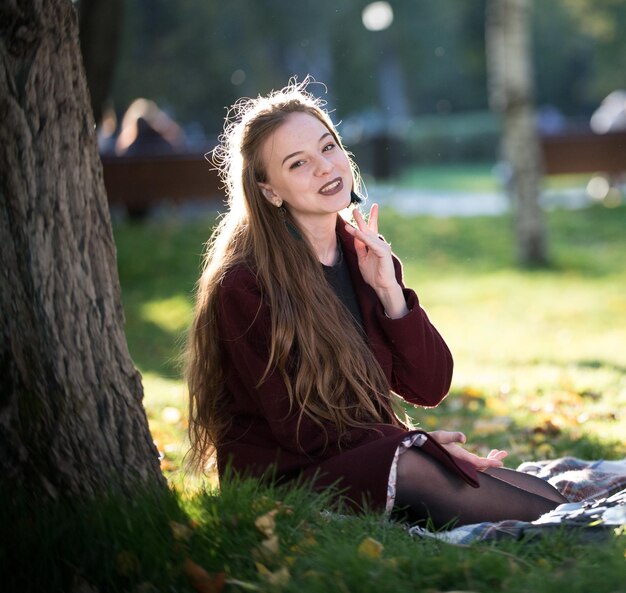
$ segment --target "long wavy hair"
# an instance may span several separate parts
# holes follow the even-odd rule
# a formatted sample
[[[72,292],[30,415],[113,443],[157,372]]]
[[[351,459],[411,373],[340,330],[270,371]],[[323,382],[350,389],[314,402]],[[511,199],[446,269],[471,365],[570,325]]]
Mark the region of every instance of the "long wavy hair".
[[[264,142],[294,112],[304,112],[322,121],[344,152],[340,138],[321,100],[306,91],[307,79],[264,97],[240,100],[230,109],[219,145],[212,153],[212,160],[218,169],[228,197],[228,211],[221,219],[206,246],[203,269],[197,288],[195,314],[187,345],[186,374],[189,392],[189,415],[190,459],[192,467],[202,468],[226,437],[231,419],[227,411],[230,395],[224,386],[224,365],[218,328],[218,296],[221,281],[230,269],[245,265],[254,272],[271,316],[270,356],[260,384],[276,370],[284,380],[292,408],[298,411],[298,431],[303,418],[308,417],[323,429],[330,424],[335,427],[341,443],[345,441],[351,427],[362,427],[376,423],[401,424],[392,409],[390,387],[381,368],[342,304],[325,279],[323,269],[303,233],[293,232],[299,227],[288,211],[282,213],[263,196],[258,183],[266,182],[266,171],[260,155]],[[355,186],[360,186],[360,176],[348,152]]]

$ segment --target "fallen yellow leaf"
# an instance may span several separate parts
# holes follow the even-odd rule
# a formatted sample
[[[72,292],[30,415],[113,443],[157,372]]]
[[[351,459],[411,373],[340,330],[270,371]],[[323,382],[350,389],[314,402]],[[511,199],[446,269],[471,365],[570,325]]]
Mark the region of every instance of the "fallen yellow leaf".
[[[361,543],[358,548],[358,553],[362,556],[373,559],[379,559],[383,551],[384,547],[381,543],[374,539],[370,537],[366,537]]]
[[[269,538],[274,534],[275,526],[275,516],[279,509],[274,509],[259,517],[255,521],[255,525],[259,531]]]
[[[287,585],[290,579],[290,574],[287,567],[283,567],[274,572],[271,572],[265,577],[270,584],[274,586],[281,587]]]
[[[268,574],[270,573],[269,569],[259,562],[255,562],[255,565],[260,575],[264,577]]]
[[[467,387],[463,390],[462,395],[464,396],[474,398],[479,398],[483,396],[483,392],[479,389],[472,387]]]
[[[296,554],[300,554],[304,553],[305,549],[317,545],[317,541],[313,536],[309,535],[299,542],[291,546],[290,550]]]
[[[272,585],[280,587],[288,584],[290,578],[290,574],[287,567],[283,567],[273,572],[271,571],[261,563],[257,562],[255,564],[258,572],[266,581]]]
[[[264,549],[273,554],[279,554],[279,543],[277,535],[273,535],[267,539],[262,542],[261,545]]]

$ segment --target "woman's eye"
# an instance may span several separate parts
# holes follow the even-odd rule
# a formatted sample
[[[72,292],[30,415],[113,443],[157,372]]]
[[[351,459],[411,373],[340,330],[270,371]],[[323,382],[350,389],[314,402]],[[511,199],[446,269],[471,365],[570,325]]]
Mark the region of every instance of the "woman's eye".
[[[300,160],[292,163],[289,167],[289,169],[294,169],[301,166],[304,162],[305,161]]]
[[[325,145],[323,149],[324,152],[330,151],[331,150],[336,146],[335,143],[330,143],[326,145]]]

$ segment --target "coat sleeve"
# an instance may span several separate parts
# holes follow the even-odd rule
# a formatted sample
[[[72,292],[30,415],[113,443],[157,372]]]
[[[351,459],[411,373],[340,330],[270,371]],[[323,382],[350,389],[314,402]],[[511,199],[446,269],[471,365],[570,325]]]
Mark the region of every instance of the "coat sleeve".
[[[392,354],[392,389],[409,402],[424,406],[435,406],[445,397],[450,387],[453,369],[453,359],[450,351],[444,340],[421,307],[417,295],[412,289],[404,286],[401,262],[394,255],[394,263],[397,279],[403,290],[409,313],[402,318],[392,319],[387,316],[380,301],[376,313],[381,327],[387,338]]]
[[[224,363],[236,377],[237,393],[232,395],[237,399],[239,410],[250,416],[260,416],[267,423],[278,446],[293,453],[305,453],[313,455],[326,444],[326,433],[311,420],[303,415],[298,427],[299,411],[290,408],[289,396],[284,380],[277,371],[271,370],[264,381],[260,383],[268,363],[270,351],[271,322],[269,309],[263,298],[253,273],[246,270],[237,270],[227,274],[219,290],[218,329],[225,359]]]

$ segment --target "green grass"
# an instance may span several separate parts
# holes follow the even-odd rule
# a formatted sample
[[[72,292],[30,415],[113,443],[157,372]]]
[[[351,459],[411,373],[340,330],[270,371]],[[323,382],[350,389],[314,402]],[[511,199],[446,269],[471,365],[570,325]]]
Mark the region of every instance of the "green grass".
[[[459,428],[467,432],[471,444],[479,452],[496,445],[510,450],[510,466],[531,458],[559,455],[619,457],[626,455],[626,421],[620,412],[626,400],[626,296],[623,288],[626,284],[626,209],[597,207],[578,211],[558,211],[548,214],[551,267],[529,271],[516,266],[510,217],[460,218],[439,219],[404,215],[388,210],[381,214],[381,229],[403,261],[407,283],[416,289],[424,307],[449,344],[455,358],[455,374],[450,396],[436,410],[416,411],[415,420],[425,427]],[[203,244],[209,235],[213,220],[186,222],[173,218],[168,221],[117,225],[115,231],[130,350],[144,377],[145,401],[153,435],[164,456],[163,468],[178,485],[185,483],[180,468],[185,448],[185,402],[179,362],[185,331],[191,319],[192,296]],[[542,438],[547,425],[552,426],[549,439]]]
[[[345,513],[327,514],[328,496],[311,493],[304,485],[285,489],[263,486],[251,480],[226,483],[220,491],[205,488],[188,499],[175,492],[138,492],[133,501],[112,495],[86,501],[63,501],[52,504],[20,497],[21,505],[0,524],[3,546],[0,552],[0,572],[4,592],[108,591],[217,593],[221,591],[348,592],[478,591],[537,592],[615,592],[623,590],[625,533],[608,536],[590,544],[573,532],[557,532],[539,540],[458,546],[410,537],[402,527],[370,513],[359,517]]]
[[[419,189],[453,192],[487,193],[502,191],[502,182],[494,170],[494,163],[468,163],[452,165],[448,164],[417,166],[409,168],[401,172],[394,181],[398,186]],[[587,174],[559,174],[544,178],[543,187],[547,189],[580,188],[584,189],[591,176]]]
[[[439,166],[433,165],[422,167],[413,167],[401,173],[396,182],[402,187],[408,187],[422,189],[473,192],[493,192],[501,188],[499,182],[493,171],[492,164],[467,164],[465,165],[443,165]]]
[[[113,498],[69,505],[36,505],[36,512],[2,522],[0,572],[5,591],[73,590],[75,575],[100,591],[220,591],[221,572],[226,580],[226,591],[430,591],[620,591],[626,578],[625,533],[591,546],[567,534],[555,534],[542,541],[484,544],[464,548],[410,538],[403,529],[375,515],[332,520],[318,512],[327,506],[327,499],[301,488],[286,491],[262,486],[252,481],[225,486],[218,493],[212,475],[202,483],[181,471],[185,449],[186,408],[178,358],[191,316],[192,294],[200,264],[200,254],[214,221],[172,219],[165,221],[114,226],[130,351],[144,378],[145,403],[153,436],[164,455],[162,467],[175,490],[159,500],[146,495],[131,503]],[[441,219],[404,215],[388,210],[381,213],[380,229],[403,260],[407,283],[417,290],[423,307],[447,340],[455,357],[455,375],[450,395],[439,408],[413,411],[415,420],[425,428],[463,429],[473,450],[481,452],[497,446],[510,451],[509,467],[525,460],[570,455],[587,458],[618,458],[626,456],[626,232],[626,207],[611,209],[599,207],[578,211],[549,213],[551,266],[531,271],[516,266],[510,217]],[[255,520],[276,508],[272,546],[255,525]],[[381,553],[368,558],[358,550],[368,536],[383,545]],[[190,575],[189,559],[210,573],[203,588]],[[19,545],[3,546],[19,533]]]

